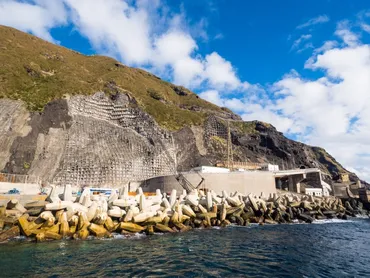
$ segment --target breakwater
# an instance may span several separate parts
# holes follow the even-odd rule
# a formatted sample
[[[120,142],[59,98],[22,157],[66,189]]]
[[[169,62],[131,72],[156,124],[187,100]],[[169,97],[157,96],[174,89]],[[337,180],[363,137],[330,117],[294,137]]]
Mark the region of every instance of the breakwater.
[[[85,189],[79,198],[73,201],[71,187],[65,186],[64,193],[58,196],[57,189],[53,188],[46,202],[34,202],[23,206],[16,200],[11,200],[6,207],[0,208],[0,222],[2,230],[0,234],[0,241],[5,241],[21,235],[31,238],[38,242],[49,240],[59,240],[63,238],[86,239],[91,235],[99,238],[112,236],[112,232],[127,235],[142,233],[152,236],[155,232],[164,233],[186,232],[194,228],[225,227],[231,224],[245,226],[250,223],[267,224],[290,223],[295,221],[310,223],[317,219],[319,220],[335,218],[344,219],[358,215],[369,216],[369,212],[363,209],[362,203],[354,199],[343,202],[333,197],[323,198],[288,193],[272,194],[268,197],[248,195],[244,195],[237,192],[230,194],[224,190],[220,196],[211,191],[196,190],[189,192],[184,191],[179,197],[175,189],[169,194],[161,193],[158,189],[154,196],[146,196],[139,187],[136,196],[131,196],[125,186],[118,195],[114,190],[108,198],[98,195],[91,195],[89,189]]]

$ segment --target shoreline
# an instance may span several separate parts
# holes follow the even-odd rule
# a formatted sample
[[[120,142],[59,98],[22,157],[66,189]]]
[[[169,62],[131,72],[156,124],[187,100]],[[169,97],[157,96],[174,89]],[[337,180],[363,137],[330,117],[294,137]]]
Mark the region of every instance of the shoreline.
[[[46,244],[49,242],[62,242],[64,241],[71,242],[75,241],[80,242],[86,242],[99,240],[101,241],[124,240],[138,240],[150,237],[172,235],[176,237],[177,233],[166,233],[156,232],[150,235],[143,233],[122,234],[113,232],[110,237],[97,237],[90,234],[85,240],[78,239],[74,239],[71,237],[65,237],[60,240],[47,240],[42,242]],[[346,220],[333,218],[333,219],[320,220],[316,220],[311,223],[302,222],[298,222],[275,224],[263,225],[262,224],[263,228],[268,227],[280,226],[311,225],[336,224],[340,224],[353,223],[363,221],[370,220],[370,217],[357,216],[355,217],[351,217]],[[234,224],[224,227],[214,226],[206,228],[195,228],[188,231],[189,232],[201,232],[205,230],[215,230],[235,228],[240,229],[253,229],[262,228],[260,224],[256,223],[251,223],[247,226],[242,226]],[[21,235],[14,238],[12,238],[6,241],[0,242],[0,246],[12,243],[16,243],[23,244],[25,243],[34,244],[36,239],[22,235]],[[183,232],[177,232],[183,234]]]
[[[190,192],[183,191],[180,196],[175,189],[168,195],[157,190],[155,195],[146,196],[140,187],[135,197],[128,193],[128,188],[124,187],[118,195],[114,190],[109,197],[98,195],[91,195],[89,188],[85,189],[79,198],[72,202],[72,194],[70,186],[65,186],[63,195],[59,196],[54,186],[45,202],[36,202],[26,205],[27,209],[16,200],[9,201],[6,207],[0,208],[0,219],[3,228],[0,232],[0,242],[9,242],[20,236],[24,236],[31,241],[40,242],[66,239],[85,240],[93,236],[97,238],[111,238],[118,234],[128,237],[137,234],[154,235],[158,233],[174,233],[185,232],[195,229],[203,229],[216,227],[223,228],[229,226],[250,226],[250,224],[263,225],[288,224],[295,222],[320,224],[315,220],[339,219],[344,221],[358,215],[364,218],[369,218],[369,211],[365,210],[360,200],[352,199],[345,201],[332,197],[315,197],[307,195],[298,195],[290,192],[272,194],[268,197],[241,194],[237,192],[230,194],[224,191],[219,195],[212,191],[194,190]]]

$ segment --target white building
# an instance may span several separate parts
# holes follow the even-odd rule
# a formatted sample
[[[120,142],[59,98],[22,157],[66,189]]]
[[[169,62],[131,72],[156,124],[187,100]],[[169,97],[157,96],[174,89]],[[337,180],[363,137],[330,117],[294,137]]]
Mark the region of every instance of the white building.
[[[262,170],[274,172],[279,171],[279,165],[267,164],[266,165],[262,167]]]
[[[322,197],[323,195],[323,189],[319,188],[307,188],[306,186],[305,190],[305,194],[317,197]]]
[[[201,167],[196,167],[191,170],[191,171],[195,171],[201,173],[229,173],[231,169],[219,167],[207,166],[199,166]]]

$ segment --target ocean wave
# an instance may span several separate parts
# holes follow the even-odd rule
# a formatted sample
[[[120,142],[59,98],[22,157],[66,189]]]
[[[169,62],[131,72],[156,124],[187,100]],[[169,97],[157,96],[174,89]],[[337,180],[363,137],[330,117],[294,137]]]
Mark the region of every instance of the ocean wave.
[[[346,220],[333,218],[333,219],[318,220],[314,220],[312,223],[313,224],[322,224],[339,223],[351,223],[356,221],[352,219],[350,219]]]

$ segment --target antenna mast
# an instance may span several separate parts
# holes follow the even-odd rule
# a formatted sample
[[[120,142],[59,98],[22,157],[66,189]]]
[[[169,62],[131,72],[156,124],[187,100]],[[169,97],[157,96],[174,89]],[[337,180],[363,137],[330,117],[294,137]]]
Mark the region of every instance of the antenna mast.
[[[231,169],[232,171],[233,167],[233,156],[232,147],[231,136],[229,120],[227,122],[228,133],[227,146],[227,168]]]

